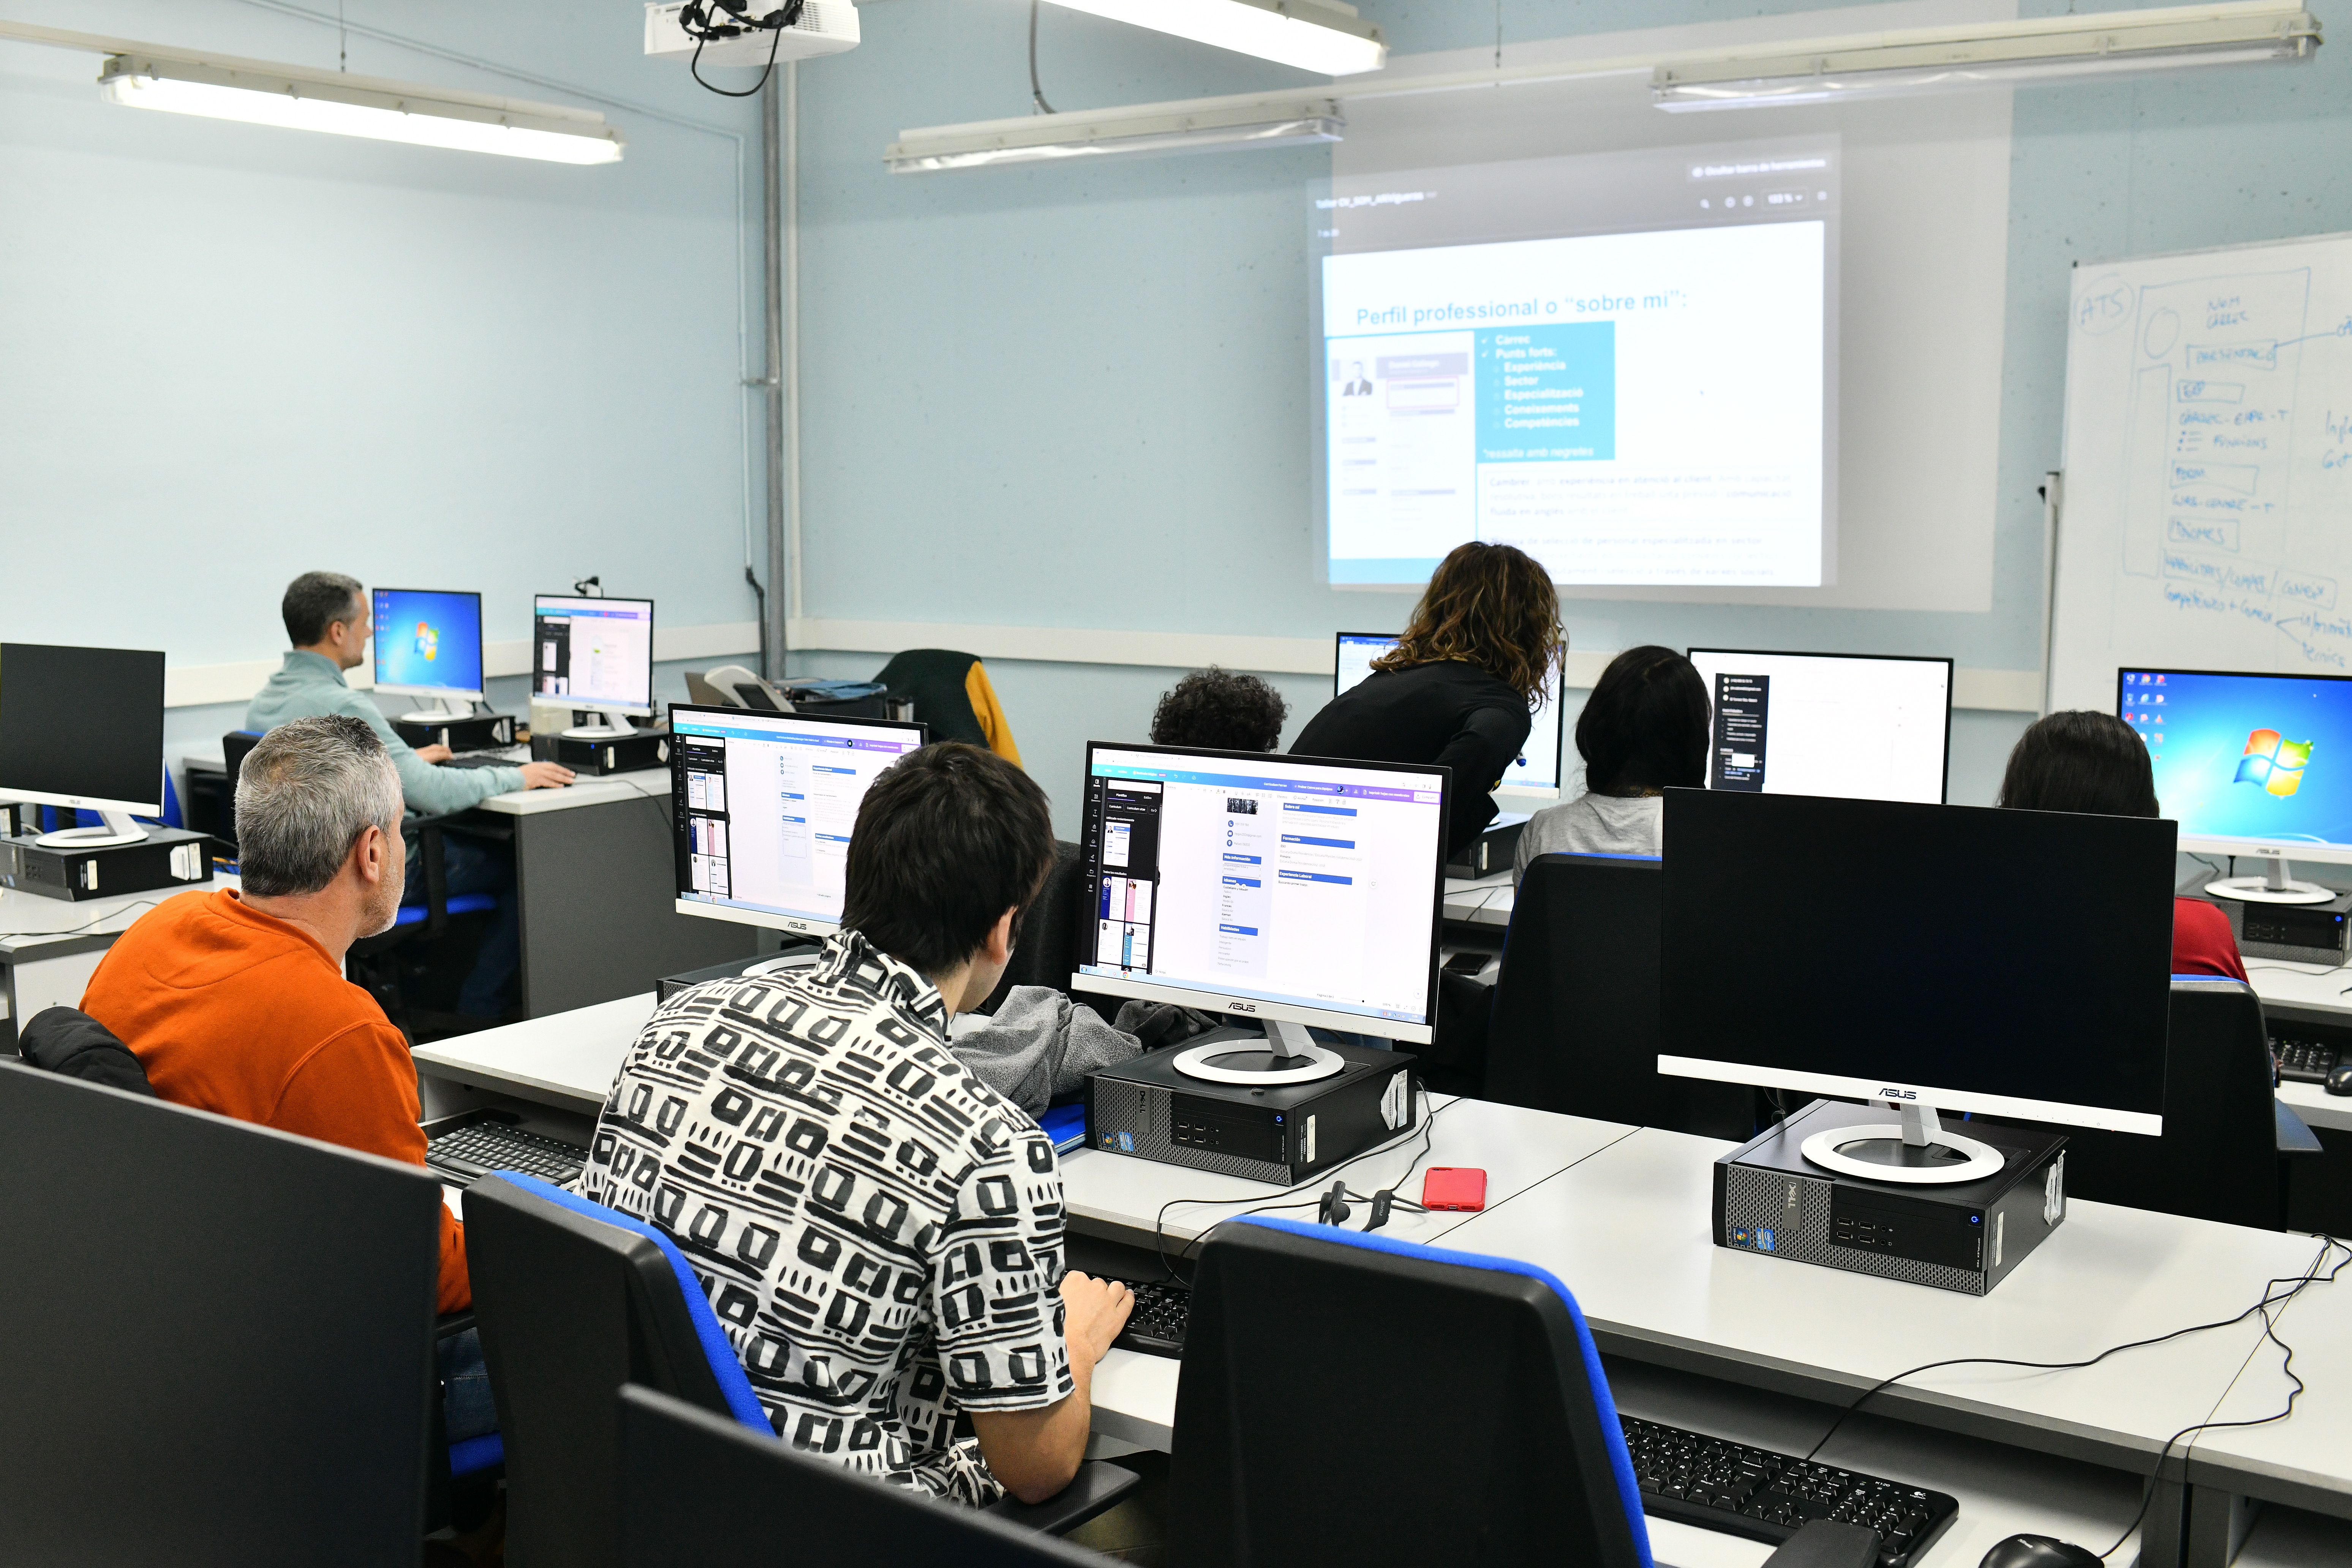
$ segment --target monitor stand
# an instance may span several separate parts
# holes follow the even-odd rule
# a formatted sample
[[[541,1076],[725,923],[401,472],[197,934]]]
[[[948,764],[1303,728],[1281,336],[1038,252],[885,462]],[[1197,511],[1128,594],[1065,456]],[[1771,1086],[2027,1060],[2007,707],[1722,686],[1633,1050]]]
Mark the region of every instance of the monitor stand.
[[[399,722],[432,726],[444,725],[453,721],[472,717],[472,704],[469,700],[462,706],[454,706],[451,698],[436,698],[436,707],[420,709],[400,716]]]
[[[1934,1108],[1910,1101],[1900,1105],[1900,1123],[1865,1123],[1828,1130],[1809,1136],[1801,1147],[1805,1160],[1839,1174],[1881,1183],[1914,1184],[1947,1184],[1987,1179],[2001,1173],[2005,1158],[1988,1144],[1945,1131]]]
[[[2312,904],[2330,901],[2338,896],[2334,890],[2315,884],[2291,880],[2287,876],[2287,860],[2283,855],[2263,855],[2265,873],[2263,877],[2231,878],[2207,884],[2204,890],[2210,896],[2239,900],[2281,904]]]
[[[604,741],[623,739],[635,733],[634,727],[628,717],[610,710],[588,710],[591,723],[564,730],[561,737],[568,740]]]
[[[148,829],[126,813],[100,811],[103,826],[57,830],[39,836],[35,841],[39,847],[67,849],[84,849],[110,847],[146,841],[149,837]]]
[[[1335,1076],[1348,1065],[1344,1057],[1313,1042],[1305,1025],[1281,1020],[1266,1020],[1263,1039],[1235,1031],[1216,1030],[1209,1038],[1181,1052],[1171,1063],[1178,1072],[1201,1080],[1259,1088],[1310,1082]]]

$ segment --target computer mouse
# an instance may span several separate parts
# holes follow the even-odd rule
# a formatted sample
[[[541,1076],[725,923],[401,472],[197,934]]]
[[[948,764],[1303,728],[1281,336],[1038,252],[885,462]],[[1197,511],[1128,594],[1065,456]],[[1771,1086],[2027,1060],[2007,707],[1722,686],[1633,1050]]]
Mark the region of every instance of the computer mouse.
[[[2344,1096],[2352,1095],[2352,1062],[2348,1062],[2330,1069],[2324,1085],[2326,1093],[2335,1096]]]
[[[1982,1558],[1979,1568],[2103,1568],[2102,1560],[2087,1549],[2045,1536],[2019,1533],[1997,1542]]]

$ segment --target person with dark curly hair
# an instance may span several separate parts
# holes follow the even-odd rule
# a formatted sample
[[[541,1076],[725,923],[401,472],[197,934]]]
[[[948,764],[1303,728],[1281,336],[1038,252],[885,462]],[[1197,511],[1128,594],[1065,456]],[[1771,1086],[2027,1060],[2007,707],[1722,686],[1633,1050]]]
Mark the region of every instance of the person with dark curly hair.
[[[1152,744],[1231,751],[1273,752],[1288,712],[1286,699],[1262,678],[1213,667],[1189,673],[1160,699],[1151,721],[1150,738]]]

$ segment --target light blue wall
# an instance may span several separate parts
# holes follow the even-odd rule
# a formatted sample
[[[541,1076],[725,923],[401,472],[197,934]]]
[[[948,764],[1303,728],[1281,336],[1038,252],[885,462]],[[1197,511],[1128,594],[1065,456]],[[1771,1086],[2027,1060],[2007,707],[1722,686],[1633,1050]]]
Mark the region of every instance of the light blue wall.
[[[273,658],[285,643],[275,611],[283,584],[300,570],[330,566],[376,582],[481,589],[491,639],[527,637],[530,595],[596,572],[613,591],[655,596],[665,626],[746,622],[743,408],[760,438],[760,408],[739,385],[738,242],[749,238],[752,367],[759,370],[757,108],[700,92],[679,66],[643,58],[639,7],[545,0],[347,0],[350,21],[587,87],[749,139],[739,181],[737,141],[353,35],[351,70],[603,110],[630,139],[623,163],[586,169],[131,110],[100,102],[95,56],[0,43],[0,637],[164,648],[178,666]],[[335,65],[334,0],[306,0],[329,25],[231,0],[16,0],[15,19],[317,66]],[[173,731],[219,728],[201,710],[173,715]]]
[[[863,11],[864,47],[802,71],[805,614],[826,617],[1318,636],[1402,620],[1404,595],[1333,591],[1322,583],[1310,504],[1309,365],[1303,186],[1329,169],[1328,153],[1302,149],[924,177],[889,176],[879,152],[900,128],[1018,114],[1026,110],[1025,5],[1017,0],[893,0]],[[1577,601],[1567,605],[1572,640],[1598,648],[1645,641],[1951,654],[1969,668],[2039,668],[2042,523],[2036,486],[2060,457],[2067,272],[2074,260],[2351,228],[2352,47],[2333,45],[2311,67],[2197,75],[2119,87],[2037,89],[2016,95],[1994,605],[1981,616]],[[1307,78],[1049,8],[1040,47],[1045,90],[1059,109],[1304,85]],[[992,668],[1032,769],[1056,796],[1072,795],[1088,734],[1132,738],[1173,671],[1012,663]],[[1505,41],[1820,8],[1822,0],[1734,5],[1692,0],[1506,0]],[[1360,0],[1402,53],[1491,43],[1496,12],[1455,0]],[[1990,802],[2006,753],[2028,715],[1963,711],[1955,716],[1951,798]],[[870,674],[880,656],[810,654],[795,668]],[[1320,681],[1285,678],[1295,702],[1320,700]],[[2026,0],[2028,15],[2064,11],[2063,0]]]

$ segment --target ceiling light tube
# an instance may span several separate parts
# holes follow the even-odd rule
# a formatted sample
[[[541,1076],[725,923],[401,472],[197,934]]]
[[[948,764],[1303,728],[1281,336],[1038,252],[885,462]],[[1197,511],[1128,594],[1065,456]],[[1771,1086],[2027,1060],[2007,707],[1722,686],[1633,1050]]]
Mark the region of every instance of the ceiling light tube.
[[[1360,19],[1353,6],[1332,0],[1051,0],[1058,5],[1332,77],[1382,68],[1387,48],[1378,27]]]
[[[2297,0],[2241,0],[2229,4],[2051,17],[2009,24],[1916,29],[1814,40],[1772,51],[1661,62],[1652,74],[1653,102],[1664,110],[1677,112],[1838,101],[1898,93],[2084,79],[2210,65],[2306,60],[2321,41],[2319,23]]]
[[[1126,154],[1145,154],[1340,140],[1345,125],[1337,102],[1327,96],[1275,98],[1137,106],[1097,111],[1076,111],[907,131],[886,149],[886,163],[896,174]]]
[[[103,97],[115,104],[365,138],[577,164],[610,163],[622,158],[625,143],[620,132],[594,111],[254,61],[201,60],[138,52],[108,57],[99,78]]]

